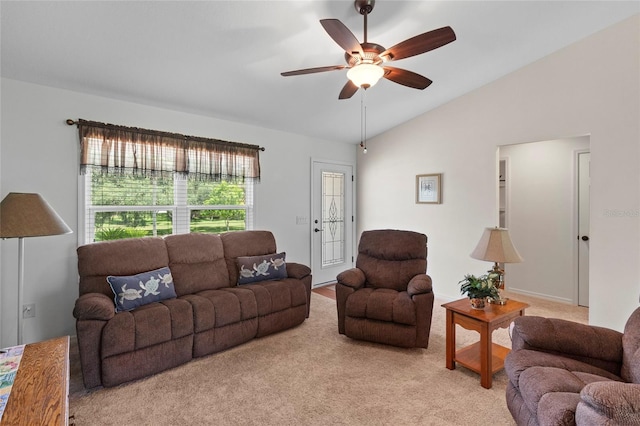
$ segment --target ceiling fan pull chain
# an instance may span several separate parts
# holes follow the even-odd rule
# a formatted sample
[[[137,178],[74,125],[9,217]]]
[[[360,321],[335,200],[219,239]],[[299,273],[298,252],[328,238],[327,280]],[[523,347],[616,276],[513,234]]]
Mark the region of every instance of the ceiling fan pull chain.
[[[362,91],[361,94],[361,126],[360,130],[361,136],[361,144],[364,149],[364,146],[364,119],[364,92],[366,91]]]
[[[367,116],[367,108],[365,103],[364,110],[364,136],[365,152],[366,154],[366,150],[367,132],[366,126]]]
[[[365,91],[362,91],[361,94],[361,139],[360,146],[363,150],[364,155],[367,153],[366,140],[366,107],[364,103]]]
[[[365,100],[366,92],[364,89],[361,93],[361,141],[360,145],[363,150],[363,153],[366,154],[367,152],[367,148],[366,143],[367,139],[366,130],[366,105]]]

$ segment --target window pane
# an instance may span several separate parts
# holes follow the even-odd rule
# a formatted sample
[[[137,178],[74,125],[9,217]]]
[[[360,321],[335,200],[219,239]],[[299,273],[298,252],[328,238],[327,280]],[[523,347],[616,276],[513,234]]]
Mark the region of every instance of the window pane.
[[[218,210],[191,210],[190,215],[190,232],[213,233],[220,233],[232,231],[238,231],[246,229],[245,221],[246,213],[245,209],[222,209]]]
[[[187,195],[188,193],[187,204],[198,206],[205,205],[245,205],[245,185],[226,182],[216,182],[202,181],[190,179],[188,183]]]
[[[131,176],[116,174],[103,174],[99,171],[93,169],[91,178],[92,192],[91,200],[93,205],[100,206],[110,205],[127,206],[140,206],[173,205],[173,199],[174,187],[173,178],[152,177],[138,176]]]
[[[323,230],[322,237],[322,267],[340,264],[344,262],[345,258],[345,232],[344,201],[345,173],[330,172],[322,171],[322,226]]]
[[[84,193],[84,243],[104,240],[157,235],[179,234],[191,232],[214,233],[252,229],[253,213],[253,183],[249,182],[241,184],[192,180],[179,177],[171,178],[131,176],[114,173],[104,175],[99,171],[93,170],[83,177]]]
[[[117,239],[150,236],[159,236],[172,234],[173,230],[172,221],[172,211],[119,211],[115,212],[95,212],[95,241],[113,240]]]

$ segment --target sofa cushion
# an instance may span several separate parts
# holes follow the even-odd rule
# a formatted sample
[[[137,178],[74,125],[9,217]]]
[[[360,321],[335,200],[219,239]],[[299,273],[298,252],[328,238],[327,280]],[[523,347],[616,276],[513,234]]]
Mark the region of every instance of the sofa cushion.
[[[172,235],[164,237],[169,257],[169,266],[172,270],[177,296],[196,293],[202,291],[229,287],[230,283],[223,251],[222,243],[219,235],[191,233],[189,234]]]
[[[520,374],[519,383],[519,388],[525,403],[532,412],[537,413],[540,411],[538,407],[541,398],[550,393],[575,393],[577,397],[583,387],[588,383],[609,380],[604,377],[588,373],[572,372],[562,368],[534,366],[525,370]],[[572,408],[572,412],[574,412],[580,397],[575,399],[575,404]]]
[[[238,274],[238,285],[248,284],[262,281],[287,278],[286,262],[285,264],[286,252],[258,256],[243,256],[237,258]]]
[[[207,290],[194,294],[182,296],[181,299],[187,300],[192,306],[194,315],[194,332],[199,333],[214,328],[218,328],[222,327],[245,320],[256,318],[258,314],[257,304],[253,292],[243,288],[226,288],[215,290]]]
[[[166,246],[164,240],[159,237],[146,237],[90,243],[77,248],[79,280],[79,294],[100,293],[112,297],[113,293],[105,278],[110,275],[122,276],[131,275],[164,267],[169,264]]]
[[[230,282],[234,285],[238,282],[238,268],[236,260],[238,257],[268,255],[268,254],[277,253],[275,238],[270,231],[258,230],[251,230],[249,231],[244,231],[228,232],[220,235],[224,249],[224,255],[226,262]]]
[[[168,267],[162,268],[129,276],[108,276],[107,280],[114,294],[115,310],[117,312],[128,311],[147,304],[176,297],[172,276]]]
[[[357,291],[350,295],[347,300],[345,312],[347,316],[355,318],[362,318],[408,325],[412,326],[416,326],[416,317],[414,303],[409,295],[406,291],[399,292],[391,289],[383,289],[365,288]]]
[[[593,425],[599,424],[634,425],[640,424],[640,385],[632,383],[623,383],[608,381],[588,384],[582,390],[580,395],[581,401],[576,410],[576,419],[578,424]]]
[[[522,385],[519,383],[520,377],[524,372],[533,367],[553,367],[570,371],[576,373],[578,372],[591,374],[611,380],[620,381],[620,377],[605,370],[583,362],[555,354],[526,349],[521,349],[510,352],[505,361],[504,368],[512,383],[522,391]]]
[[[193,334],[193,312],[190,304],[186,301],[178,299],[170,299],[142,306],[132,311],[120,312],[105,324],[101,339],[101,355],[102,359],[115,355],[130,352]]]
[[[307,304],[307,295],[305,287],[300,281],[295,279],[286,278],[281,280],[268,281],[252,284],[245,285],[240,288],[246,289],[252,292],[255,298],[257,304],[258,314],[262,317],[277,312],[283,311],[290,308]]]
[[[603,369],[620,376],[620,364],[623,354],[622,333],[606,328],[577,323],[561,319],[532,316],[521,316],[514,321],[512,349],[533,349],[537,351],[560,354],[564,358],[572,358]]]

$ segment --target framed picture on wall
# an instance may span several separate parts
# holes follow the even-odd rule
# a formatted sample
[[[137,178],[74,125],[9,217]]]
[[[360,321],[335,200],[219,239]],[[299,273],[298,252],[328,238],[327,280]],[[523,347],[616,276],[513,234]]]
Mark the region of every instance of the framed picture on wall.
[[[442,174],[423,174],[416,176],[416,203],[435,204],[440,204],[442,199],[442,191],[441,186],[442,178]]]

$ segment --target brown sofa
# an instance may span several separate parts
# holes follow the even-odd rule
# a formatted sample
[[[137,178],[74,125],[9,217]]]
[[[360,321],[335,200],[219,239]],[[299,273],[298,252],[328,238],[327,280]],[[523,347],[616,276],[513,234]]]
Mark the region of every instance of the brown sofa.
[[[259,337],[290,328],[302,323],[308,317],[311,286],[311,271],[307,266],[291,262],[286,263],[287,278],[259,282],[238,286],[237,257],[276,254],[276,244],[272,233],[267,231],[242,231],[218,235],[208,234],[190,234],[139,238],[94,243],[78,247],[79,295],[73,313],[76,320],[77,337],[85,387],[110,386],[151,375],[187,362],[193,358],[215,353]],[[173,278],[176,297],[143,305],[129,311],[115,312],[114,296],[106,276],[127,276],[168,266]]]
[[[518,425],[640,425],[640,307],[627,320],[623,334],[617,331],[563,320],[530,316],[517,318],[514,322],[512,332],[512,350],[505,360],[505,369],[509,380],[506,393],[507,406]]]
[[[426,274],[427,264],[427,237],[423,234],[411,231],[385,229],[364,231],[359,242],[356,267],[340,273],[337,278],[336,295],[339,333],[352,338],[403,347],[428,347],[434,300],[431,278]]]

